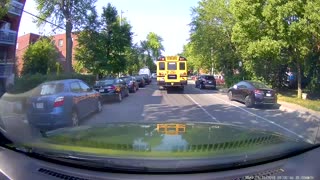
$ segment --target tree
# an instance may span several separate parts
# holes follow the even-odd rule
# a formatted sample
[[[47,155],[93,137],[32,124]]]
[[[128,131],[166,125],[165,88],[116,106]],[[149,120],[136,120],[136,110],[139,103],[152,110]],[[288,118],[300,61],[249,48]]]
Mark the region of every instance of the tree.
[[[246,67],[258,76],[261,76],[260,72],[264,65],[267,65],[264,70],[273,69],[279,67],[283,64],[288,64],[293,63],[297,72],[298,86],[298,98],[301,98],[302,90],[302,73],[304,69],[304,65],[308,57],[313,53],[315,48],[319,45],[319,23],[320,15],[314,12],[320,9],[320,3],[315,0],[302,0],[283,1],[269,0],[265,1],[259,0],[233,0],[231,9],[237,21],[233,29],[232,39],[236,44],[245,62]]]
[[[57,25],[57,27],[65,29],[66,35],[66,59],[67,65],[66,72],[72,72],[72,45],[73,47],[72,41],[72,37],[71,35],[74,29],[80,30],[84,26],[88,23],[89,18],[87,17],[91,14],[95,12],[94,6],[95,0],[53,0],[49,1],[43,0],[35,0],[36,5],[39,12],[39,19],[37,19],[38,25],[42,25],[46,23],[45,19]]]
[[[22,75],[29,74],[36,74],[34,73],[47,74],[52,72],[56,72],[60,67],[59,63],[57,61],[59,55],[55,47],[48,38],[42,38],[36,42],[28,47],[24,55],[23,56],[23,62],[24,62],[22,70]]]
[[[0,7],[0,19],[6,15],[9,7],[10,5],[10,0],[1,0],[0,5],[1,9]]]
[[[234,70],[239,68],[240,57],[236,50],[235,45],[231,40],[232,29],[235,23],[234,17],[230,11],[230,4],[229,0],[203,0],[199,2],[197,7],[192,8],[192,20],[190,24],[191,28],[189,42],[185,45],[183,54],[187,57],[188,61],[196,70],[200,69],[218,73],[223,72],[226,78],[234,78]],[[232,81],[228,84],[234,83]]]
[[[158,58],[162,54],[161,51],[164,51],[164,48],[162,44],[163,39],[160,36],[153,32],[150,32],[147,36],[146,40],[140,42],[141,50],[141,58],[144,63],[145,66],[148,66],[151,71],[156,71],[156,67],[155,63]]]
[[[96,16],[92,16],[91,21],[95,28],[86,27],[84,31],[80,32],[78,39],[79,46],[76,50],[76,60],[82,63],[86,69],[93,73],[97,75],[116,74],[123,72],[127,70],[127,66],[128,56],[126,53],[130,53],[130,49],[132,45],[132,37],[131,26],[125,19],[121,19],[122,23],[120,25],[120,19],[117,12],[116,8],[109,3],[107,7],[103,7],[103,11],[101,17]],[[89,38],[95,41],[88,41]]]

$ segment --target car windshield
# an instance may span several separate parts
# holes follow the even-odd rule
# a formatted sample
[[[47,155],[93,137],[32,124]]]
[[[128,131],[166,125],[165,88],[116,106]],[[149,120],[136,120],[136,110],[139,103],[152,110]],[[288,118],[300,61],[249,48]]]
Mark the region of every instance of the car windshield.
[[[205,172],[204,168],[239,168],[289,157],[320,145],[320,0],[252,0],[87,0],[0,0],[0,180],[4,161],[3,148],[19,153],[30,153],[27,158],[48,160],[44,156],[64,162],[69,165],[79,164],[81,168],[116,167],[122,170],[166,173],[170,171],[181,170],[186,166],[188,170]]]

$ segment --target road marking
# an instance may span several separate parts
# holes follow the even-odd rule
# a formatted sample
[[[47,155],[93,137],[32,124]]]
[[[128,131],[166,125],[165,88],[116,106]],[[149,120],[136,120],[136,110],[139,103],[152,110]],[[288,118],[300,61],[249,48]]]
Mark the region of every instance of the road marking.
[[[267,119],[263,117],[249,111],[228,101],[225,100],[217,97],[212,94],[210,94],[212,97],[224,102],[240,109],[244,111],[261,119],[282,129],[295,135],[302,139],[306,140],[307,141],[312,144],[314,144],[312,143],[314,142],[309,139],[288,129],[278,124],[273,121]],[[195,89],[198,91],[202,93],[203,94],[204,94],[201,90]]]
[[[215,121],[219,123],[221,122],[219,121],[213,116],[205,109],[197,102],[190,96],[188,94],[184,94],[194,103],[201,109],[210,117],[213,118],[211,119]]]

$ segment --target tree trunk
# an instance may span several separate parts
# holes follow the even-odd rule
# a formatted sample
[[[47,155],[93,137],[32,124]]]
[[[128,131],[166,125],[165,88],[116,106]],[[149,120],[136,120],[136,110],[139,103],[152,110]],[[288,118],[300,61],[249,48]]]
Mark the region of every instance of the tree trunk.
[[[72,49],[73,45],[72,38],[71,33],[72,35],[72,24],[71,22],[67,20],[66,25],[66,71],[67,73],[71,73],[73,72],[72,61]]]
[[[297,96],[300,100],[302,97],[302,86],[301,85],[302,83],[301,78],[302,80],[301,75],[302,77],[301,70],[301,66],[299,62],[297,62],[297,73],[298,87],[298,92]]]

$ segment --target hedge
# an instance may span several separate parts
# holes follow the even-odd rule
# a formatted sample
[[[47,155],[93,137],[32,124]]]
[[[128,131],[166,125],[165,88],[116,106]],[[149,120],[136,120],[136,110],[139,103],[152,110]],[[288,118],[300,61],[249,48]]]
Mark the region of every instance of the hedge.
[[[47,75],[39,74],[34,74],[30,75],[25,75],[21,77],[17,77],[15,80],[14,86],[9,89],[9,93],[15,93],[13,94],[19,93],[23,93],[28,91],[34,88],[40,84],[44,82],[57,80],[70,79],[80,79],[87,83],[87,84],[91,86],[94,84],[95,80],[95,76],[93,75],[73,74],[62,74],[58,75],[54,74]]]

